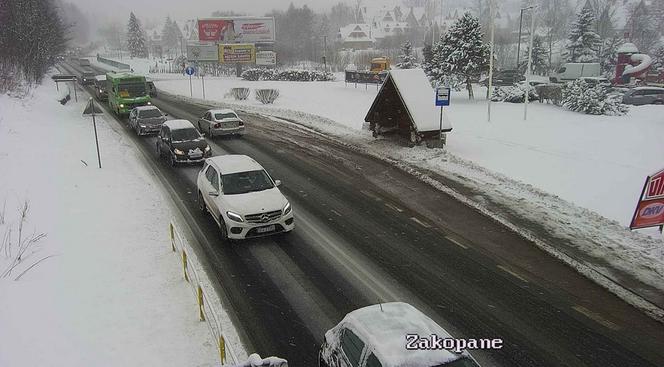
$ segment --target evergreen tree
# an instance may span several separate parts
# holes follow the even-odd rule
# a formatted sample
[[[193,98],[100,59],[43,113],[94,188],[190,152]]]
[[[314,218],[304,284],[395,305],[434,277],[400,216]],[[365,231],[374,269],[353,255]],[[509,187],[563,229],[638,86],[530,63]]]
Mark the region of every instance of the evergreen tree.
[[[617,49],[623,44],[624,40],[621,36],[616,35],[607,39],[603,42],[600,54],[600,64],[602,72],[609,80],[613,76],[615,67],[617,62]]]
[[[411,69],[417,67],[417,57],[413,54],[412,45],[409,40],[403,43],[401,48],[402,52],[400,56],[401,62],[397,64],[397,68],[398,67],[402,69]]]
[[[664,45],[662,45],[655,51],[654,58],[654,67],[655,69],[660,68],[664,68]]]
[[[180,49],[180,43],[182,38],[182,34],[176,22],[172,21],[169,16],[167,17],[162,32],[162,42],[164,48],[171,51],[171,53],[174,48],[176,51]]]
[[[431,45],[429,44],[425,44],[422,51],[423,55],[423,61],[422,66],[426,74],[429,75],[430,73],[432,60],[433,58],[433,50]]]
[[[144,34],[139,21],[135,16],[133,12],[131,12],[127,28],[127,45],[130,52],[131,57],[147,57],[147,52],[145,38]]]
[[[432,81],[444,83],[452,77],[465,82],[470,98],[473,99],[473,93],[471,83],[472,77],[479,77],[481,73],[488,69],[490,51],[489,46],[482,41],[483,36],[478,19],[468,12],[458,19],[449,30],[434,47],[429,76]]]
[[[533,41],[532,59],[531,64],[533,74],[538,75],[546,75],[548,70],[547,50],[545,48],[543,44],[542,38],[538,36],[534,36]],[[525,59],[523,63],[520,67],[526,72],[529,52],[529,44],[525,51]]]
[[[591,62],[597,60],[597,53],[600,43],[600,37],[594,30],[595,17],[592,10],[588,7],[584,7],[577,16],[577,21],[572,24],[571,30],[568,38],[570,43],[567,46],[567,58],[569,62]]]

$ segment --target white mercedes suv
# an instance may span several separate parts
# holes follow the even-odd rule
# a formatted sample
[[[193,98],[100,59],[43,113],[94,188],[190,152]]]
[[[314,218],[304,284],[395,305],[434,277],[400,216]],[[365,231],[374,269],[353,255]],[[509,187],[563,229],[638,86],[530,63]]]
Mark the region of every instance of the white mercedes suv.
[[[262,166],[253,159],[245,155],[222,155],[206,159],[205,163],[197,178],[198,200],[201,211],[209,212],[220,227],[223,239],[243,239],[293,231],[294,226],[294,217],[291,205],[278,188],[280,181],[272,179]]]

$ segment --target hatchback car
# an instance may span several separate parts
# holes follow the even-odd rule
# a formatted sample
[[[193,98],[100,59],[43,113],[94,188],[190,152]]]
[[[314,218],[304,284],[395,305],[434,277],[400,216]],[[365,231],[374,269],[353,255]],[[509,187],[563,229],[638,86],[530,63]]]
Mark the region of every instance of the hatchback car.
[[[242,239],[289,232],[294,229],[294,218],[292,206],[278,188],[280,181],[272,178],[262,166],[253,159],[245,155],[223,155],[207,159],[197,178],[198,200],[201,211],[210,213],[219,226],[224,240],[229,239]]]
[[[636,105],[656,104],[660,105],[664,104],[664,88],[654,87],[638,87],[633,89],[626,92],[623,96],[623,103],[627,104]]]
[[[162,124],[166,121],[166,116],[158,107],[151,105],[146,106],[142,106],[132,109],[129,115],[129,124],[132,129],[134,129],[139,136],[154,133],[158,133],[161,129]]]
[[[95,94],[98,100],[103,101],[107,101],[108,99],[108,94],[106,82],[106,75],[97,75],[94,79]]]
[[[198,127],[201,132],[212,138],[216,136],[220,136],[235,135],[240,136],[245,134],[245,128],[244,123],[232,109],[217,109],[215,110],[208,110],[198,121]]]
[[[95,80],[96,74],[94,71],[90,70],[84,70],[81,74],[79,81],[80,84],[85,86],[86,85],[90,85],[94,84]]]
[[[350,312],[339,324],[327,332],[319,354],[319,366],[332,367],[395,367],[403,366],[420,367],[478,367],[477,363],[467,351],[448,350],[432,345],[422,345],[422,343],[413,343],[419,347],[413,348],[411,344],[414,335],[422,337],[423,342],[432,337],[451,339],[450,335],[442,327],[411,305],[403,302],[391,302],[366,307]]]
[[[157,152],[160,158],[167,158],[171,166],[175,166],[179,163],[201,163],[212,154],[211,148],[202,136],[188,120],[167,120],[161,127],[156,144]]]
[[[525,80],[525,76],[517,70],[504,70],[495,72],[492,77],[492,86],[510,86],[514,84]],[[488,77],[481,81],[482,85],[488,86]]]

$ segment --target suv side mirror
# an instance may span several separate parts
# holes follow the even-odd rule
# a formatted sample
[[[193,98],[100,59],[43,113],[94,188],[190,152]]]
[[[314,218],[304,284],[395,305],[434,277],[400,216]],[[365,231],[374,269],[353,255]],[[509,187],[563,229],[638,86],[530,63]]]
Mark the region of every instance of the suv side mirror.
[[[281,186],[282,183],[281,180],[275,180],[274,183],[275,181],[275,186]]]

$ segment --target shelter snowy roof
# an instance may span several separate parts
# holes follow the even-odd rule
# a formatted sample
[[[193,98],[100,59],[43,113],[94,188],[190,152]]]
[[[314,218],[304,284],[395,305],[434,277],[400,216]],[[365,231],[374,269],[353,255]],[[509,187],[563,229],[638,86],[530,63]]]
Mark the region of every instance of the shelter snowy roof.
[[[422,69],[417,68],[415,69],[398,69],[390,71],[386,80],[391,78],[395,85],[399,95],[407,109],[418,132],[433,131],[438,131],[440,127],[440,108],[435,106],[435,92]],[[452,126],[448,119],[443,119],[443,130],[451,130]]]
[[[442,338],[450,338],[449,333],[428,317],[411,305],[403,302],[393,302],[369,306],[350,312],[344,319],[345,325],[359,334],[370,345],[374,347],[374,353],[385,366],[434,366],[458,359],[460,356],[444,349],[432,350],[409,350],[405,349],[405,334],[417,334],[421,336],[437,335]]]

